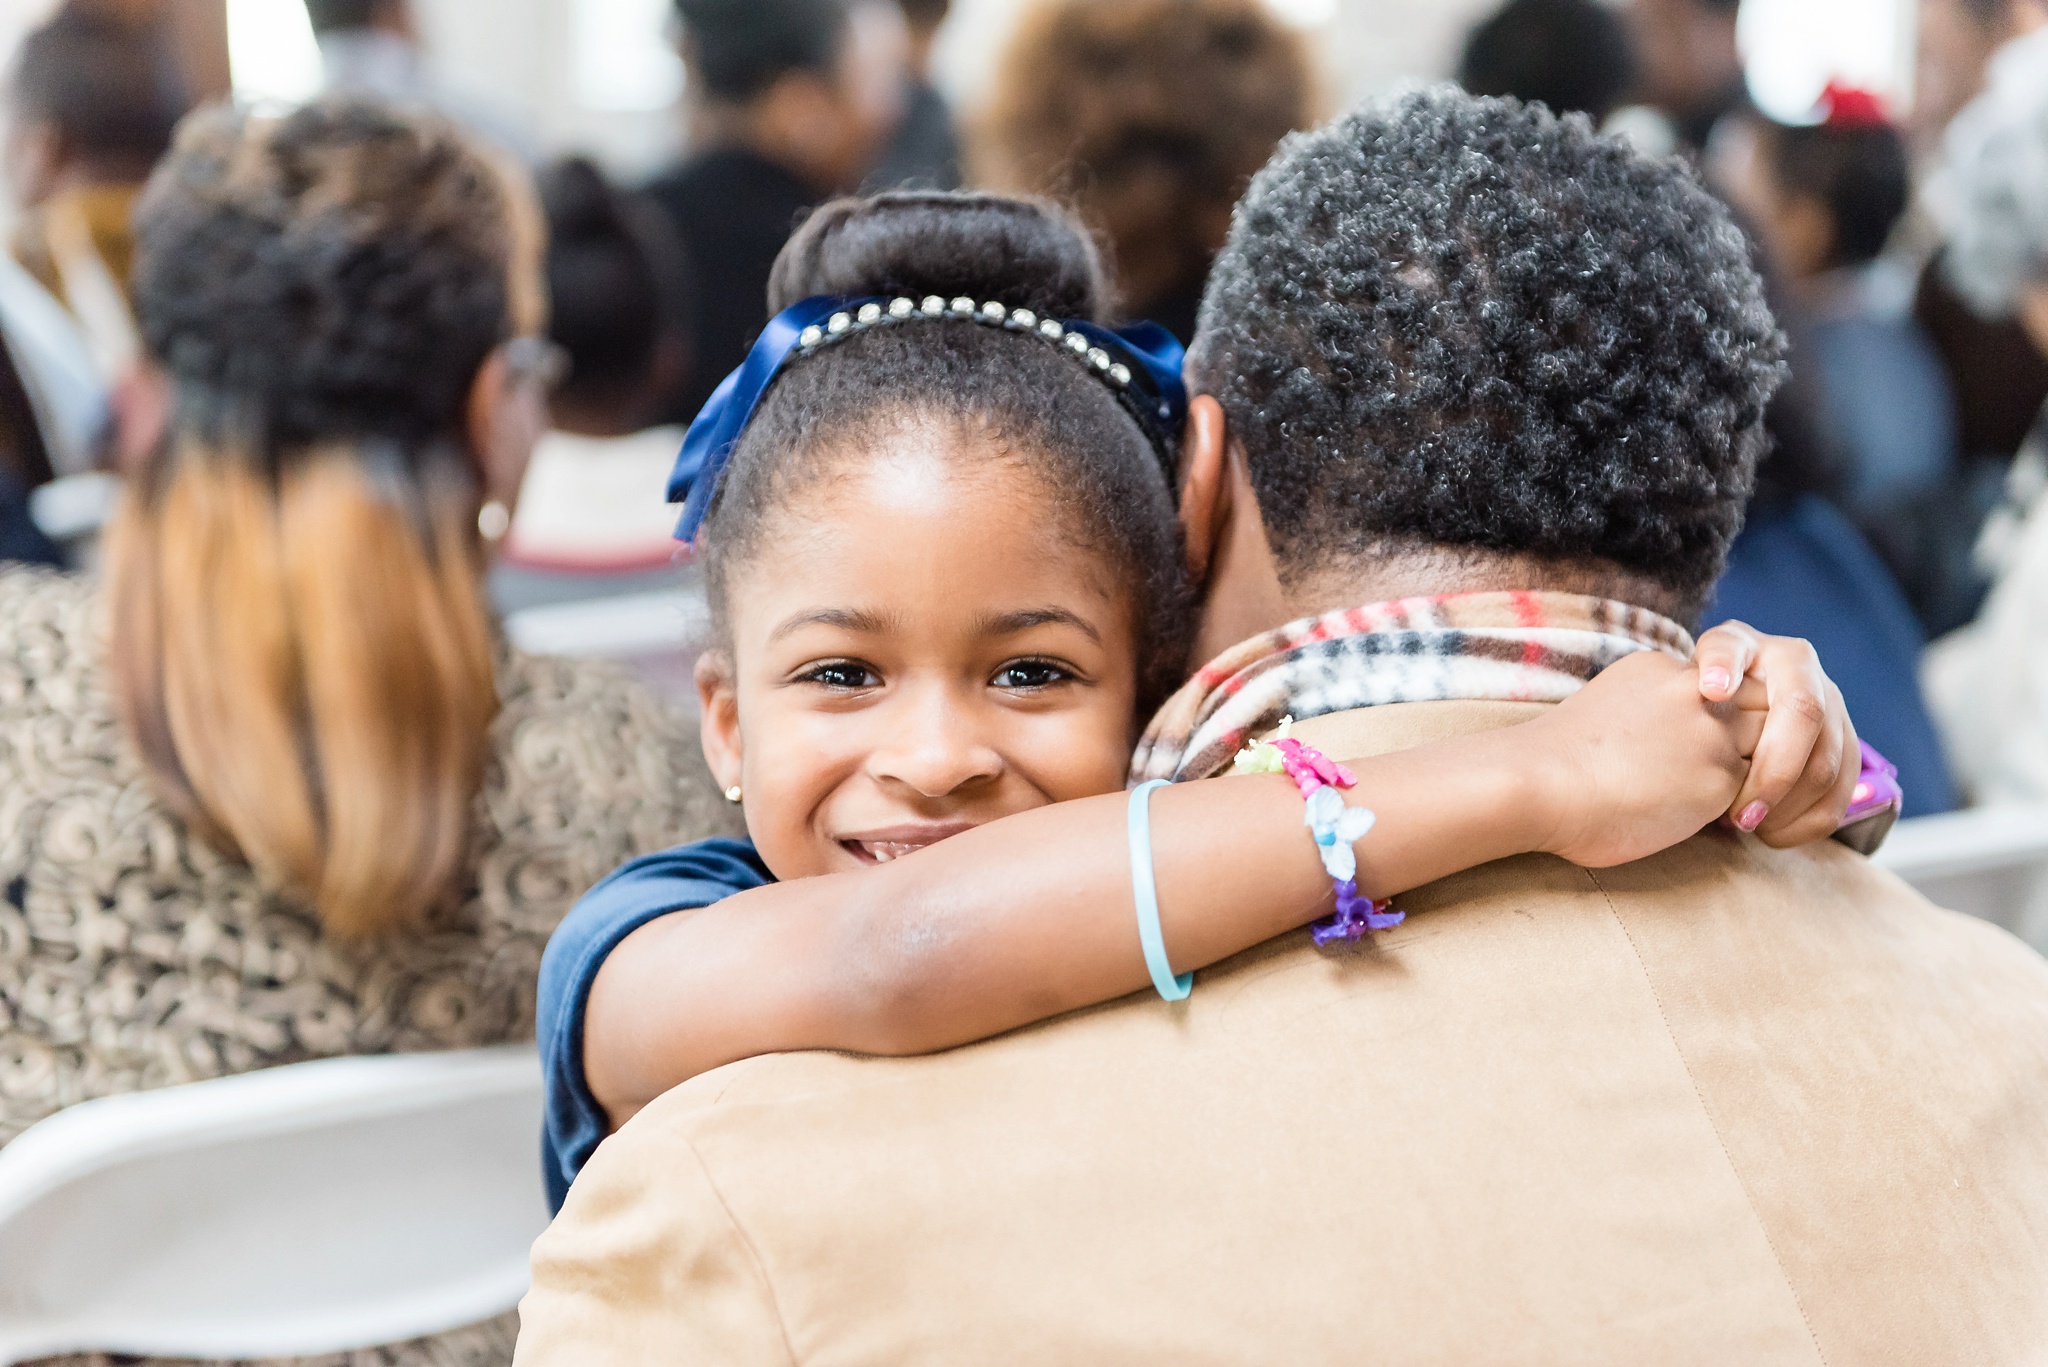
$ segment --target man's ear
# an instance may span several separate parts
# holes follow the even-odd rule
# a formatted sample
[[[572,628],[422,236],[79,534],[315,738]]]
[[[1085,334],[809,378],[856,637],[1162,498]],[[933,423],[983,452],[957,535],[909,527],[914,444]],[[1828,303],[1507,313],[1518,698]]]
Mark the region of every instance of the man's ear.
[[[723,791],[742,785],[743,747],[739,723],[735,682],[729,658],[724,651],[713,649],[699,656],[694,673],[700,704],[700,732],[702,749],[711,772]]]
[[[1225,414],[1219,402],[1209,394],[1197,394],[1190,402],[1181,450],[1177,495],[1188,569],[1193,582],[1205,583],[1231,514],[1228,468],[1228,435]]]

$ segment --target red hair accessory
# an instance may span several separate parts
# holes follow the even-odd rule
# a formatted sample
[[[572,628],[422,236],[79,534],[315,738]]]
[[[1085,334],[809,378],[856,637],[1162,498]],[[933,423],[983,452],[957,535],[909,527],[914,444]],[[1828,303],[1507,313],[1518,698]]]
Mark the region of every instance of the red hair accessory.
[[[1830,82],[1823,91],[1820,102],[1825,114],[1824,125],[1832,129],[1847,130],[1889,126],[1890,122],[1881,97],[1872,91]]]

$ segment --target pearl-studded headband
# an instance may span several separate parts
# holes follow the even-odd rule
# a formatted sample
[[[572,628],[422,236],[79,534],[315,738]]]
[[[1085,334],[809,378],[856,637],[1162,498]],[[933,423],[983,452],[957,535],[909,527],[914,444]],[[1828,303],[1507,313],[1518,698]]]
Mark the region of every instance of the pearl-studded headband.
[[[916,300],[903,296],[854,299],[820,295],[791,306],[770,320],[742,365],[725,378],[689,428],[669,482],[668,501],[684,504],[676,535],[686,543],[695,540],[735,445],[768,389],[787,364],[857,332],[879,326],[927,320],[956,319],[1031,335],[1061,348],[1104,383],[1140,427],[1171,480],[1188,399],[1181,375],[1184,353],[1177,339],[1156,324],[1143,323],[1113,331],[1089,322],[1041,318],[1031,310],[959,297],[948,300],[935,295]]]
[[[962,296],[947,300],[933,294],[918,301],[896,296],[885,304],[870,300],[852,311],[835,311],[823,324],[810,324],[799,333],[798,350],[806,354],[854,332],[888,323],[946,318],[965,319],[1008,330],[1033,333],[1062,346],[1117,388],[1128,388],[1133,378],[1132,369],[1082,333],[1053,318],[1042,319],[1030,309],[1008,307],[996,301],[978,302]]]

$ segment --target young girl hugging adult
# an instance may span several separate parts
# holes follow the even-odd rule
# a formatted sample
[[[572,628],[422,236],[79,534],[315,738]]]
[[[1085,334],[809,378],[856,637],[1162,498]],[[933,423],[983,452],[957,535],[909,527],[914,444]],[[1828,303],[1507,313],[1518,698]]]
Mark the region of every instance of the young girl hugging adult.
[[[1684,657],[1690,641],[1588,635],[1610,667],[1541,717],[1493,734],[1341,763],[1281,734],[1250,746],[1231,781],[1125,787],[1141,722],[1186,677],[1192,609],[1171,484],[1185,403],[1178,347],[1157,328],[1103,329],[1104,273],[1085,235],[1043,203],[983,195],[895,194],[826,206],[784,248],[771,288],[779,316],[692,428],[673,493],[687,493],[682,531],[704,560],[717,640],[699,668],[705,750],[729,800],[743,805],[751,840],[707,840],[630,863],[588,893],[551,943],[544,965],[539,1031],[548,1080],[546,1174],[556,1204],[598,1142],[653,1098],[695,1074],[758,1054],[810,1048],[898,1055],[942,1049],[1146,988],[1184,996],[1191,972],[1310,922],[1319,942],[1351,941],[1401,920],[1388,898],[1465,868],[1531,851],[1604,867],[1679,843],[1735,808],[1772,709],[1738,632],[1715,642],[1716,680]],[[1849,798],[1839,782],[1815,803],[1815,834],[1833,829]]]

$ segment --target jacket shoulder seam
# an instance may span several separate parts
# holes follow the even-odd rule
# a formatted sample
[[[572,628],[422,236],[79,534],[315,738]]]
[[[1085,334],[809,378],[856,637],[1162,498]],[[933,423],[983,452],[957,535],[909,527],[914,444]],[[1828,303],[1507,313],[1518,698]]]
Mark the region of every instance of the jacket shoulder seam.
[[[1655,980],[1650,974],[1625,919],[1620,914],[1596,870],[1584,869],[1626,942],[1657,1011],[1659,1021],[1687,1079],[1701,1113],[1771,1255],[1772,1262],[1796,1308],[1817,1360],[1825,1367],[1828,1360],[1797,1287],[1790,1275],[1767,1222],[1758,1210],[1748,1184],[1734,1158],[1671,1024]]]
[[[789,1366],[798,1367],[798,1360],[772,1279],[752,1237],[731,1207],[717,1183],[710,1166],[689,1136],[685,1135],[683,1141],[725,1219],[733,1231],[761,1285]]]

